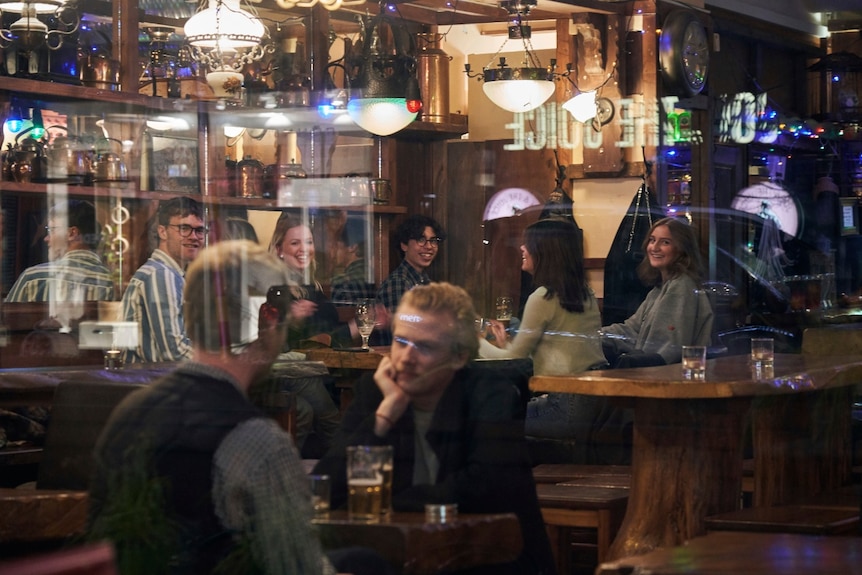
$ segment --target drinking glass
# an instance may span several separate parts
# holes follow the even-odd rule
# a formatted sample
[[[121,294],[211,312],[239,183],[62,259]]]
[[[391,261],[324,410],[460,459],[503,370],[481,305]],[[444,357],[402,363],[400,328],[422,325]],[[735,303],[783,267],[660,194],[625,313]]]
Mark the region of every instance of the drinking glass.
[[[392,456],[392,446],[348,446],[347,454],[348,512],[350,519],[373,523],[378,522],[382,511],[382,505],[384,485],[384,468],[387,461],[391,462]]]
[[[362,338],[362,349],[369,350],[369,338],[374,329],[376,320],[376,303],[374,299],[363,299],[358,302],[355,309],[355,316],[357,328]]]
[[[511,320],[513,309],[513,298],[506,296],[501,296],[496,298],[496,319],[500,321],[507,321]]]
[[[330,509],[331,484],[329,475],[310,475],[310,483],[312,494],[312,504],[315,516],[322,517],[328,516]]]
[[[682,373],[684,379],[689,380],[703,381],[705,379],[706,361],[706,346],[682,346]]]
[[[774,375],[774,342],[773,338],[751,338],[751,346],[750,361],[753,374],[756,380],[767,379],[771,379]]]

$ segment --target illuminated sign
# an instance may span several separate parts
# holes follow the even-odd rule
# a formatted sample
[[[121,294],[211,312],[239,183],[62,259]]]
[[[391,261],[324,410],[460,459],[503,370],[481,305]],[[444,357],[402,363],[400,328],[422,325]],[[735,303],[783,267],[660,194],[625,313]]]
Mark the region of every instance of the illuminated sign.
[[[697,145],[703,142],[702,132],[692,128],[690,111],[677,108],[679,100],[676,96],[661,98],[660,102],[646,103],[640,97],[624,98],[614,103],[619,113],[612,126],[615,128],[596,131],[590,123],[579,123],[556,102],[548,103],[532,111],[514,114],[514,121],[504,126],[513,133],[513,142],[504,148],[511,151],[551,149],[598,149],[608,144],[620,148],[639,148],[647,146],[662,146]],[[772,143],[778,138],[781,128],[777,115],[767,107],[767,93],[755,95],[747,92],[719,98],[717,109],[718,120],[716,134],[716,141],[744,144],[753,142]],[[605,142],[606,137],[613,138],[613,142]],[[659,131],[660,121],[664,123]]]

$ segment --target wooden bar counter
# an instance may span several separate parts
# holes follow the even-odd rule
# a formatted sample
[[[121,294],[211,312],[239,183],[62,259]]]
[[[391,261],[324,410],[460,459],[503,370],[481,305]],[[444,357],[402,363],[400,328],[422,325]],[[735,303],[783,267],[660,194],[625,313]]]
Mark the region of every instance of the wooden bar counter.
[[[755,505],[774,505],[843,485],[850,477],[850,414],[852,385],[862,380],[862,356],[825,356],[778,354],[775,360],[775,377],[759,382],[752,377],[746,356],[731,356],[708,360],[705,382],[682,381],[680,364],[656,367],[594,371],[568,377],[534,376],[529,384],[534,391],[583,394],[623,398],[634,410],[634,436],[631,489],[625,519],[608,555],[613,559],[646,553],[656,548],[673,546],[705,533],[705,517],[738,509],[741,489],[743,434],[748,413],[751,417],[755,458]]]
[[[394,512],[377,523],[367,523],[348,520],[347,511],[331,511],[328,518],[313,520],[319,529],[321,539],[326,549],[359,545],[376,550],[404,575],[431,575],[485,565],[491,565],[513,561],[520,555],[523,544],[519,523],[515,514],[460,514],[456,519],[442,523],[428,523],[423,513]]]
[[[860,572],[859,553],[861,540],[857,537],[821,536],[790,534],[777,534],[719,531],[691,540],[684,546],[656,550],[643,556],[621,559],[612,563],[603,563],[596,569],[596,575],[629,575],[633,574],[666,575],[709,575],[743,573],[747,575],[776,575],[848,574]]]

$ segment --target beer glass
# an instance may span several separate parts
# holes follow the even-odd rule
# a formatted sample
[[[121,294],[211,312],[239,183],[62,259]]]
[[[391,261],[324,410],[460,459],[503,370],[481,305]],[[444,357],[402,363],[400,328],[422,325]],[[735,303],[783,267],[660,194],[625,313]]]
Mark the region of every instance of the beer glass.
[[[382,511],[382,505],[384,486],[384,467],[388,460],[391,478],[392,446],[348,446],[347,451],[348,514],[351,520],[355,520],[367,522],[378,522]],[[391,479],[388,491],[391,500]]]

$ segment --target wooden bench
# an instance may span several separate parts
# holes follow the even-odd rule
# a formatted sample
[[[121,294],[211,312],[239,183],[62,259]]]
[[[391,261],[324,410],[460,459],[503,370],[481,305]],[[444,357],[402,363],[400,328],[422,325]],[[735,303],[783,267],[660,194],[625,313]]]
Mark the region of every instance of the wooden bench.
[[[753,507],[711,516],[704,520],[708,531],[737,531],[823,535],[855,534],[859,524],[859,502],[852,508],[795,504],[770,507]]]
[[[629,490],[624,487],[595,486],[580,484],[554,484],[542,483],[537,485],[538,500],[560,574],[571,574],[571,552],[573,533],[579,529],[595,529],[597,562],[602,562],[605,558],[610,545],[618,530],[625,512]]]
[[[631,466],[609,465],[565,464],[541,464],[533,467],[533,475],[535,483],[562,483],[584,478],[609,477],[631,476]]]

